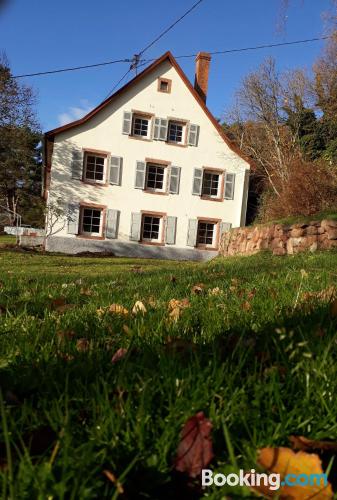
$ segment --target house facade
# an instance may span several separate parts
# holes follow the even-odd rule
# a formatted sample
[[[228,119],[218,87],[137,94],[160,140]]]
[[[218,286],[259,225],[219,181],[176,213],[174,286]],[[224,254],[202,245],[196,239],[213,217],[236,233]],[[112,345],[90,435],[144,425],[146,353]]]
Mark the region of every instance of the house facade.
[[[74,253],[86,251],[98,252],[107,251],[119,256],[132,256],[203,260],[216,255],[221,234],[230,228],[244,225],[248,192],[249,162],[229,140],[205,104],[207,91],[210,56],[206,52],[197,55],[195,85],[191,84],[169,51],[82,119],[45,133],[44,197],[51,208],[61,204],[63,208],[63,215],[56,217],[47,240],[47,250]]]

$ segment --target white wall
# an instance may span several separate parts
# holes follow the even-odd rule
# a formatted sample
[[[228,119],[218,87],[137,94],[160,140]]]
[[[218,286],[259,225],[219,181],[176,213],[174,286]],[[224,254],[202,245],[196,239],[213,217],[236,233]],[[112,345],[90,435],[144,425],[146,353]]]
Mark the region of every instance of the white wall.
[[[228,147],[175,70],[168,61],[164,61],[161,65],[122,95],[85,124],[56,135],[52,160],[50,198],[61,198],[65,203],[74,202],[89,202],[106,205],[110,208],[121,210],[118,240],[129,241],[131,213],[145,210],[163,212],[178,218],[177,222],[176,247],[186,248],[188,219],[200,217],[218,218],[231,223],[233,227],[240,226],[242,215],[242,206],[245,170],[250,166]],[[123,111],[137,110],[152,113],[159,117],[173,117],[185,119],[200,126],[199,142],[197,147],[181,147],[167,144],[161,141],[143,141],[134,139],[122,134]],[[113,155],[123,157],[122,186],[91,186],[71,178],[71,152],[74,146],[109,151]],[[178,195],[161,196],[144,192],[134,188],[135,168],[136,162],[146,157],[167,160],[181,168],[180,190]],[[202,200],[197,196],[192,195],[193,168],[204,166],[223,169],[236,173],[236,179],[234,199],[220,202]],[[158,75],[172,80],[171,94],[157,92],[157,81]],[[57,235],[74,238],[66,233],[66,228]]]

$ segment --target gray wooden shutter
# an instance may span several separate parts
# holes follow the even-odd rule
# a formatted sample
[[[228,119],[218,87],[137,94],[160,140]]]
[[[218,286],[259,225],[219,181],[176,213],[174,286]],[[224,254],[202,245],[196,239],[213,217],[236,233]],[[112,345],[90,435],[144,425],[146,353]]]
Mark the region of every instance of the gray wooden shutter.
[[[226,173],[225,176],[225,182],[224,195],[224,199],[232,200],[234,197],[235,178],[235,174],[233,173]]]
[[[110,158],[110,166],[109,183],[113,185],[121,185],[121,181],[122,161],[122,157],[112,156]]]
[[[83,170],[83,151],[78,149],[72,150],[71,174],[72,178],[75,179],[82,180]]]
[[[202,190],[202,186],[203,170],[198,168],[195,168],[194,170],[193,181],[192,194],[195,195],[201,195]]]
[[[79,216],[80,208],[78,204],[73,203],[69,204],[68,203],[68,207],[67,220],[68,221],[67,230],[68,234],[73,234],[75,235],[79,233]]]
[[[116,239],[118,237],[118,233],[119,217],[120,211],[112,209],[108,209],[107,211],[106,226],[106,238],[112,239]]]
[[[131,221],[130,240],[133,241],[139,241],[141,237],[141,225],[142,217],[141,213],[136,212],[138,213],[132,213],[131,216]]]
[[[198,219],[189,219],[188,224],[187,242],[187,246],[190,246],[195,247],[197,242]]]
[[[168,120],[166,119],[161,118],[160,121],[160,127],[159,136],[159,140],[165,141],[167,140],[168,130]]]
[[[232,224],[227,222],[221,222],[220,227],[220,236],[224,235],[223,234],[231,229]]]
[[[144,189],[145,185],[146,167],[146,163],[141,161],[137,161],[136,164],[135,184],[134,187],[138,189]]]
[[[172,216],[168,216],[166,220],[166,233],[165,240],[166,244],[170,244],[173,245],[175,244],[176,234],[176,227],[177,217]]]
[[[160,125],[161,119],[156,117],[154,121],[154,128],[153,139],[158,140],[159,140],[160,130]]]
[[[192,146],[196,146],[198,145],[199,133],[200,128],[198,125],[194,124],[190,124],[189,126],[188,139],[188,144]]]
[[[123,116],[123,122],[122,133],[124,134],[129,135],[131,134],[132,124],[132,113],[130,112],[124,111]]]
[[[181,168],[176,166],[171,166],[170,169],[169,191],[169,192],[173,194],[178,194],[179,192],[180,176]]]

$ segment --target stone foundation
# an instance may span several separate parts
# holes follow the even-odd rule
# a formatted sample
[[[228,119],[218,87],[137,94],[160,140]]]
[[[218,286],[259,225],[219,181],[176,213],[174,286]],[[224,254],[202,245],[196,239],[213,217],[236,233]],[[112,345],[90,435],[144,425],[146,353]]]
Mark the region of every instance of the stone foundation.
[[[290,255],[305,251],[310,251],[323,250],[337,248],[337,221],[333,220],[323,220],[321,221],[314,221],[307,223],[299,223],[290,225],[278,224],[267,226],[261,226],[238,228],[233,229],[227,232],[223,235],[221,240],[219,254],[225,256],[240,254],[250,255],[263,250],[270,250],[275,255]]]

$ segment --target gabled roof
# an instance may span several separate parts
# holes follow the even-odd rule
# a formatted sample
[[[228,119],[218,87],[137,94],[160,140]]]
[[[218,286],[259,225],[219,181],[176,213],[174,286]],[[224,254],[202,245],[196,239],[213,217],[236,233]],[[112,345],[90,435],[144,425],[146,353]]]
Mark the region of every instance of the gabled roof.
[[[140,81],[144,77],[167,59],[175,69],[197,102],[203,110],[229,148],[237,154],[244,160],[250,164],[252,164],[252,160],[244,155],[236,144],[227,137],[222,127],[207,107],[205,103],[193,86],[169,50],[156,60],[112,95],[83,117],[70,123],[48,131],[45,135],[47,139],[52,140],[56,134],[57,134],[83,124],[89,121],[94,116],[125,92],[132,86]]]

